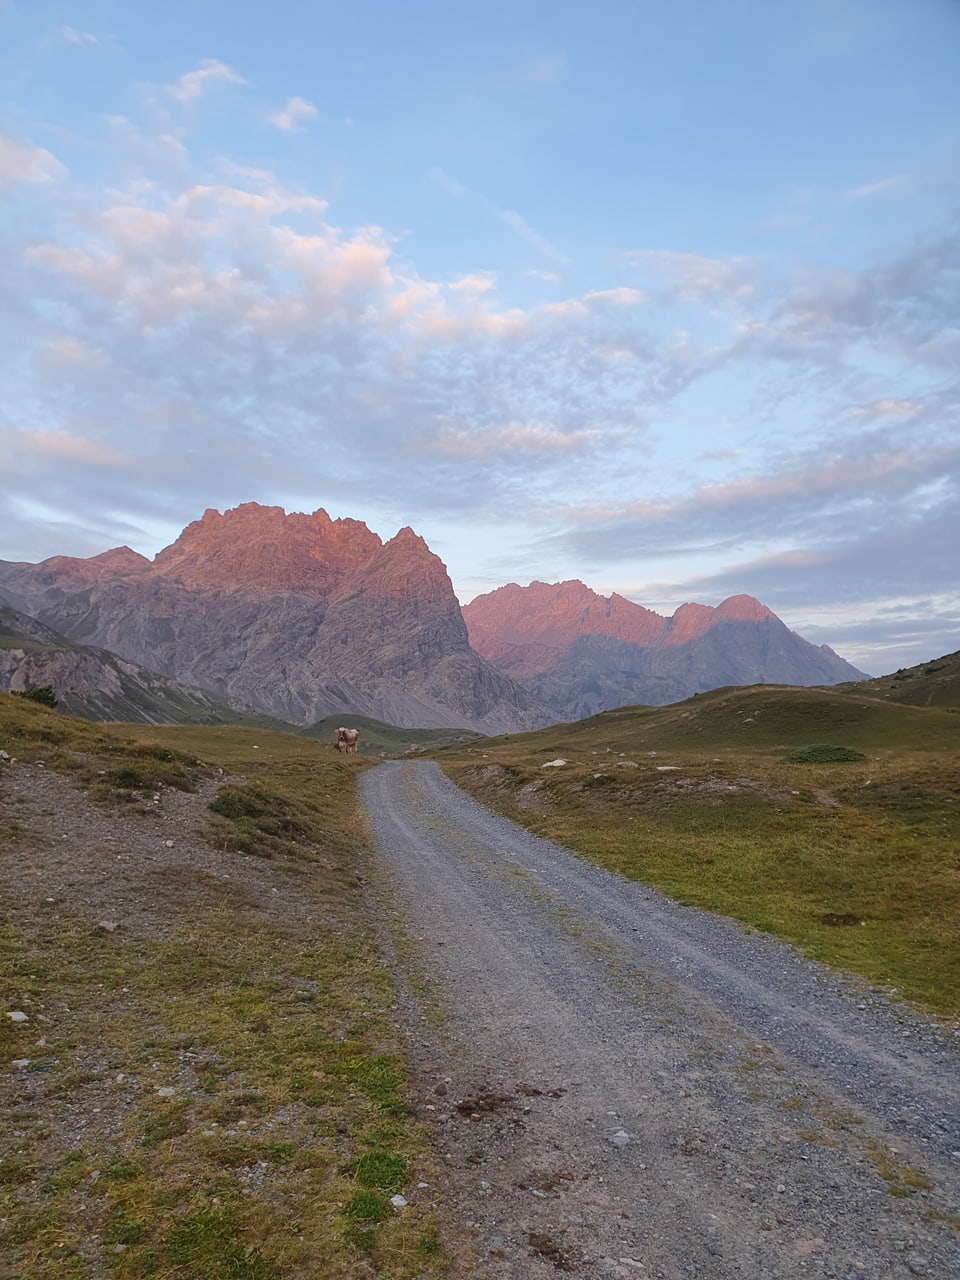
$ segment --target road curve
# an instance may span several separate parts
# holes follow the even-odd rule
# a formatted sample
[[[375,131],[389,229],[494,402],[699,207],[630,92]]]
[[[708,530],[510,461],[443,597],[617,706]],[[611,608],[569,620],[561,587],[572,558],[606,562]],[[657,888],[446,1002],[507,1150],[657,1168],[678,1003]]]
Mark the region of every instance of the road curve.
[[[649,889],[599,870],[477,805],[429,762],[389,762],[362,776],[362,793],[375,857],[373,877],[384,913],[392,913],[394,950],[423,1117],[432,1123],[447,1172],[443,1193],[460,1229],[458,1274],[492,1280],[527,1280],[566,1272],[597,1280],[642,1276],[671,1280],[785,1280],[795,1277],[944,1280],[960,1274],[960,1054],[957,1039],[761,934],[672,902]]]

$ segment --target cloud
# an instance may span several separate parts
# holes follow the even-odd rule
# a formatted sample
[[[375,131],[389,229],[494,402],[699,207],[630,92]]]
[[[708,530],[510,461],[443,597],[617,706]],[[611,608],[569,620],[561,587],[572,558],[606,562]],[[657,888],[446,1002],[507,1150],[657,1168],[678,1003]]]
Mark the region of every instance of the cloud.
[[[778,470],[698,487],[690,495],[663,501],[634,501],[621,506],[571,506],[563,510],[570,531],[563,537],[567,545],[595,557],[630,558],[639,539],[651,555],[675,554],[678,548],[701,549],[756,544],[830,526],[838,536],[846,529],[870,529],[898,504],[918,512],[928,506],[937,508],[960,488],[960,444],[949,444],[918,451],[874,436],[848,442],[843,453],[826,460],[808,454],[800,458],[784,458]]]
[[[800,271],[771,314],[773,324],[785,338],[822,343],[857,342],[866,336],[919,362],[946,363],[957,354],[957,319],[956,300],[960,286],[960,226],[952,226],[939,234],[919,238],[885,262],[859,269],[807,266]]]
[[[270,123],[283,132],[290,133],[300,132],[305,121],[315,119],[318,115],[318,110],[313,104],[301,97],[296,96],[287,99],[283,108],[267,117]]]
[[[627,267],[640,270],[659,282],[662,296],[688,302],[713,302],[724,300],[741,305],[753,297],[758,287],[758,267],[752,260],[739,256],[726,259],[713,258],[693,253],[662,250],[640,250],[622,254],[622,261]]]
[[[458,277],[449,283],[448,288],[459,293],[477,295],[486,293],[494,289],[496,285],[496,273],[489,271],[477,271]]]
[[[92,440],[61,431],[8,429],[0,429],[0,438],[4,439],[8,461],[12,470],[19,470],[23,464],[32,458],[40,458],[45,461],[113,467],[121,466],[125,460],[116,450]]]
[[[196,69],[181,76],[173,85],[167,86],[167,92],[182,103],[188,103],[200,97],[214,87],[229,83],[246,84],[246,80],[237,72],[218,60],[206,59],[201,61]]]
[[[51,366],[82,367],[93,367],[99,364],[102,357],[78,338],[72,335],[63,334],[51,337],[41,352],[43,362]]]
[[[506,501],[527,507],[571,466],[586,475],[632,414],[606,404],[623,375],[612,373],[604,345],[628,346],[634,290],[596,290],[565,311],[498,307],[493,273],[471,272],[444,283],[423,278],[397,256],[392,238],[380,227],[338,228],[325,221],[326,205],[318,196],[284,187],[267,171],[220,164],[221,181],[198,175],[187,185],[137,181],[111,191],[98,209],[86,202],[82,221],[36,231],[20,249],[25,295],[33,300],[34,360],[58,371],[44,382],[35,413],[72,439],[88,438],[76,416],[79,403],[95,416],[102,446],[132,461],[122,481],[128,500],[148,511],[174,492],[181,509],[217,500],[206,489],[262,494],[266,489],[312,493],[333,465],[337,492],[393,494],[398,505],[413,492],[405,464],[415,457],[423,476],[421,503],[449,511]],[[474,467],[480,461],[487,469],[489,492],[477,493]],[[536,459],[536,475],[520,479],[518,459]],[[599,316],[607,338],[599,348],[590,330]]]
[[[520,57],[510,65],[492,71],[484,80],[469,87],[467,91],[467,98],[474,99],[511,98],[549,89],[567,79],[568,63],[565,53],[557,50],[543,50]]]
[[[502,210],[498,212],[499,218],[524,241],[543,256],[561,265],[569,265],[571,259],[554,246],[549,240],[538,232],[517,212],[510,210]]]
[[[851,416],[861,418],[872,418],[895,417],[902,418],[911,417],[921,411],[922,405],[916,402],[892,398],[885,398],[869,404],[858,406],[850,410]]]
[[[523,216],[515,211],[499,208],[481,194],[472,191],[457,179],[438,167],[433,167],[427,175],[432,182],[450,195],[481,210],[488,216],[508,227],[515,235],[542,256],[562,266],[570,265],[572,260],[529,224]]]
[[[561,452],[582,451],[601,437],[601,431],[588,429],[563,432],[541,424],[510,423],[502,427],[487,429],[481,435],[455,429],[439,437],[434,447],[436,454],[475,459],[496,456],[506,457],[516,453],[531,454],[548,454]]]
[[[94,45],[98,43],[97,37],[90,33],[83,31],[79,31],[69,26],[65,26],[60,29],[59,34],[62,39],[69,43],[77,45]]]
[[[51,154],[19,142],[0,142],[0,173],[11,183],[63,181],[56,202],[15,186],[0,334],[10,360],[3,457],[19,471],[0,507],[6,526],[4,555],[36,534],[43,551],[70,550],[56,532],[60,511],[78,548],[102,549],[98,537],[137,543],[129,529],[176,531],[207,506],[247,500],[336,506],[339,513],[368,518],[372,509],[447,535],[487,543],[508,574],[606,576],[614,589],[655,572],[686,598],[749,592],[792,619],[810,617],[811,601],[876,609],[895,599],[941,598],[960,533],[956,425],[960,394],[950,361],[960,254],[949,226],[859,270],[811,263],[783,280],[762,260],[662,250],[636,250],[601,287],[550,288],[524,306],[507,299],[511,275],[462,267],[435,279],[403,255],[404,241],[388,225],[336,226],[322,191],[300,188],[234,156],[204,161],[165,125],[154,131],[114,117],[103,150],[114,147],[115,170],[101,190],[65,173]],[[559,252],[519,216],[494,205],[442,170],[432,171],[433,185],[498,222],[541,258]],[[206,66],[206,78],[178,82],[184,103],[230,79]],[[717,485],[696,480],[702,458],[721,463]],[[560,276],[552,260],[531,279]]]
[[[845,196],[846,201],[856,201],[877,195],[901,191],[911,184],[912,180],[908,175],[897,175],[872,183],[859,186],[848,191]]]
[[[565,79],[567,72],[567,60],[562,52],[553,51],[533,55],[516,73],[518,80],[531,84],[555,84]]]
[[[18,182],[45,183],[57,180],[63,177],[66,171],[59,161],[48,151],[42,148],[23,145],[0,133],[0,188],[5,188]]]

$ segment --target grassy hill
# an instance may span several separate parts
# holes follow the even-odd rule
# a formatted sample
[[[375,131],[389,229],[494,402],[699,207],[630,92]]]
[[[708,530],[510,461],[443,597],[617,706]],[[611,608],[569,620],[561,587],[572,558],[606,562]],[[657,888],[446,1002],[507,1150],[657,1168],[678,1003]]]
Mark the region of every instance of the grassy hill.
[[[934,660],[881,677],[862,682],[833,686],[838,691],[911,705],[960,709],[960,650]]]
[[[631,751],[665,748],[784,751],[828,738],[840,745],[862,749],[870,746],[947,748],[960,746],[960,718],[946,710],[929,711],[888,704],[868,696],[853,697],[835,690],[762,685],[720,688],[665,707],[627,707],[605,712],[576,723],[509,737],[509,742],[529,744],[531,750],[551,751],[551,744],[575,744],[583,751],[598,745]]]
[[[716,690],[671,706],[622,708],[573,724],[439,752],[436,757],[454,780],[511,818],[619,874],[651,884],[680,901],[714,910],[793,941],[812,955],[907,996],[943,1018],[960,1019],[960,717],[952,710],[904,705],[847,691],[760,686]],[[839,763],[804,764],[790,756],[823,758],[823,747],[844,748],[855,758]]]

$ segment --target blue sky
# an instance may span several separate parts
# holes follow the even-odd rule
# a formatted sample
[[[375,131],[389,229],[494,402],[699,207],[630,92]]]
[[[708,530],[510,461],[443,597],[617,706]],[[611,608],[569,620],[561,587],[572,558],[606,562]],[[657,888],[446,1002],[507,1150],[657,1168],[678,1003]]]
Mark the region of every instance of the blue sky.
[[[123,543],[152,556],[203,510],[252,501],[364,520],[385,539],[409,523],[443,559],[462,601],[505,582],[575,578],[662,611],[743,592],[757,596],[796,630],[877,675],[959,647],[960,370],[960,6],[953,0],[676,0],[426,2],[177,0],[136,6],[125,0],[0,0],[0,186],[4,272],[0,335],[7,358],[0,415],[0,559],[37,561],[53,554],[90,555]]]

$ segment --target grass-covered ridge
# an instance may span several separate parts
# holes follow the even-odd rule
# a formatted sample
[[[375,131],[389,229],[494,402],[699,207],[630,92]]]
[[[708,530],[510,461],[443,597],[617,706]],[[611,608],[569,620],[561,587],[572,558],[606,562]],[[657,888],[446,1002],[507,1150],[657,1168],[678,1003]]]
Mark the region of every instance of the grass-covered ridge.
[[[0,818],[0,1013],[24,1012],[26,1023],[0,1017],[0,1273],[28,1280],[314,1280],[318,1277],[440,1277],[446,1270],[427,1201],[409,1193],[419,1178],[433,1183],[429,1154],[404,1098],[405,1061],[389,1010],[394,995],[368,928],[358,875],[363,857],[352,774],[364,766],[298,737],[247,730],[93,725],[9,697],[0,697],[0,749],[30,764],[36,778],[61,769],[82,789],[87,821],[119,834],[115,847],[143,860],[112,881],[113,919],[103,923],[96,896],[100,864],[73,868],[74,888],[63,893],[52,853],[17,810]],[[208,813],[209,837],[193,858],[155,859],[139,833],[155,820],[153,795],[172,808],[193,793],[203,816],[217,784],[231,798],[224,814]],[[0,762],[0,801],[11,793],[10,764]],[[389,1198],[406,1191],[412,1204],[398,1213]]]
[[[437,757],[453,779],[512,818],[620,874],[646,882],[679,900],[728,915],[793,941],[815,956],[896,991],[946,1019],[960,1019],[960,717],[948,710],[902,706],[833,691],[761,687],[717,690],[665,708],[621,708],[575,724],[486,741],[469,750],[446,750]]]
[[[860,682],[841,685],[834,687],[842,692],[912,705],[960,709],[960,650],[910,668],[902,668],[892,674]]]

